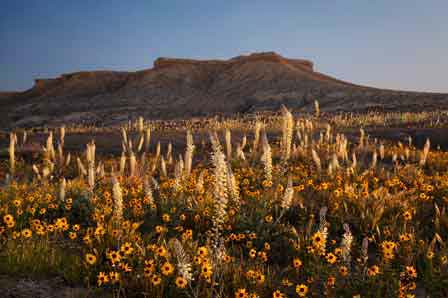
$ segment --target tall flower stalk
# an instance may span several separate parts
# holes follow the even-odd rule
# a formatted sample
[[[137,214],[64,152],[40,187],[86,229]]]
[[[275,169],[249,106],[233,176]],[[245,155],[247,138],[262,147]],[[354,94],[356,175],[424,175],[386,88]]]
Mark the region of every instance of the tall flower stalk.
[[[261,157],[261,162],[263,163],[264,167],[264,177],[266,182],[271,183],[272,183],[272,152],[265,132],[264,132],[262,137],[263,149],[263,153]]]
[[[93,189],[95,185],[95,173],[96,175],[95,168],[95,153],[96,147],[94,142],[93,141],[87,144],[86,156],[88,165],[88,183],[91,190],[93,190]]]
[[[10,133],[9,153],[10,169],[10,173],[11,177],[13,177],[15,173],[15,146],[17,142],[17,137],[15,133]]]
[[[351,248],[353,240],[353,236],[347,223],[346,222],[343,226],[345,233],[344,233],[341,245],[342,249],[342,257],[348,268],[350,268],[351,257],[350,252],[351,254]]]
[[[230,165],[228,163],[227,180],[229,194],[235,208],[239,210],[240,204],[240,193],[237,181]]]
[[[213,193],[214,197],[214,202],[212,218],[213,230],[213,236],[212,243],[216,249],[219,245],[221,232],[227,217],[228,191],[227,181],[228,177],[228,170],[224,154],[223,154],[217,134],[215,132],[210,134],[210,138],[212,146],[212,156],[211,156],[213,167],[214,185],[214,189]]]
[[[318,100],[315,100],[314,103],[315,116],[318,117],[320,116],[320,106]]]
[[[420,160],[419,162],[420,166],[424,166],[426,163],[427,159],[430,149],[430,143],[429,139],[427,139],[424,147],[422,152],[420,156]]]
[[[112,193],[114,205],[113,212],[113,216],[116,222],[116,223],[120,223],[123,219],[123,196],[122,189],[118,181],[117,176],[116,178],[114,174],[112,177],[112,185],[113,185],[112,189]]]
[[[151,136],[151,128],[149,127],[147,127],[145,131],[145,152],[149,152]]]
[[[282,157],[283,161],[285,161],[289,160],[291,153],[291,147],[293,135],[294,125],[293,115],[291,113],[285,106],[282,106],[282,144],[281,142],[282,148]]]
[[[318,171],[320,172],[322,167],[320,158],[319,157],[317,153],[313,148],[312,151],[312,157]]]
[[[262,124],[258,119],[255,123],[254,134],[254,138],[252,151],[255,152],[256,152],[259,144],[261,128],[262,128]]]
[[[186,145],[185,158],[184,157],[185,163],[185,177],[191,176],[190,175],[192,168],[193,156],[195,148],[194,142],[193,140],[193,136],[190,130],[188,130],[187,133],[186,141]]]
[[[287,210],[291,207],[292,202],[294,194],[294,190],[293,186],[292,179],[290,176],[288,179],[288,183],[283,196],[281,203],[281,208],[286,211]]]
[[[232,157],[232,148],[231,137],[231,133],[230,129],[226,129],[225,134],[226,148],[226,152],[227,160],[229,160],[230,161]]]
[[[193,274],[192,265],[189,258],[188,254],[185,251],[182,244],[178,239],[174,238],[172,239],[171,239],[169,244],[171,245],[173,249],[174,255],[177,261],[177,267],[179,275],[182,276],[189,284],[193,279]]]

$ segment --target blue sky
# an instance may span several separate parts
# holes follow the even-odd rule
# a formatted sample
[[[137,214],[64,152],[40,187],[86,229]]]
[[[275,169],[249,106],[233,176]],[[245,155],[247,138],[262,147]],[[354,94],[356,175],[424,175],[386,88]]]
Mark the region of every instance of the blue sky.
[[[351,82],[379,87],[408,90],[448,92],[448,16],[448,0],[361,0],[255,1],[172,0],[150,1],[81,0],[73,1],[49,0],[0,0],[0,90],[24,90],[32,86],[34,77],[55,77],[62,73],[96,69],[134,70],[152,67],[153,60],[161,56],[208,59],[215,58],[227,58],[256,51],[275,51],[286,57],[312,59],[315,63],[317,70]]]

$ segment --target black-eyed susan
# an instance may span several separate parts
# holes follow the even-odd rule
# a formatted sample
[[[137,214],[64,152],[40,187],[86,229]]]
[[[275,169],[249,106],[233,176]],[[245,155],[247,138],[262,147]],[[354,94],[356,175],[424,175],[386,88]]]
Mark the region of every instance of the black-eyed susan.
[[[321,248],[321,247],[325,246],[326,241],[325,238],[320,231],[319,231],[314,234],[313,233],[312,240],[313,246],[317,248]]]
[[[198,248],[198,252],[197,253],[200,257],[204,258],[204,257],[208,256],[208,251],[207,247],[203,246],[202,246]]]
[[[257,238],[257,234],[255,233],[250,233],[249,235],[248,233],[248,238],[252,240],[255,240]]]
[[[192,229],[188,229],[182,234],[182,238],[185,242],[185,240],[192,239],[193,234],[193,230]]]
[[[265,275],[263,273],[259,272],[257,272],[256,275],[255,279],[258,285],[259,284],[263,284],[265,280]]]
[[[273,298],[284,298],[285,296],[286,295],[279,290],[277,290],[273,292],[272,297]]]
[[[153,272],[154,272],[154,268],[152,267],[145,266],[143,270],[144,275],[145,277],[150,278],[151,277]]]
[[[258,252],[258,258],[263,262],[267,262],[268,260],[268,256],[266,252],[264,251],[260,251],[262,252]]]
[[[265,188],[271,188],[273,184],[272,181],[268,180],[263,180],[262,183],[262,187]]]
[[[92,243],[92,238],[88,235],[84,235],[82,239],[85,244],[88,245]],[[48,226],[47,229],[48,231]]]
[[[249,257],[251,258],[255,258],[257,254],[257,251],[255,249],[251,249],[249,252]]]
[[[127,263],[121,263],[119,267],[120,267],[120,269],[127,273],[132,272],[133,270],[132,266],[131,266]]]
[[[332,287],[336,286],[335,285],[336,279],[334,276],[331,276],[327,278],[326,286],[331,288]]]
[[[339,269],[339,274],[343,277],[347,276],[348,274],[348,268],[345,266],[340,266]]]
[[[411,238],[410,234],[406,233],[404,234],[400,234],[399,237],[400,242],[405,242],[411,240]]]
[[[334,249],[334,254],[337,256],[342,256],[342,248],[339,247]]]
[[[246,289],[242,288],[238,289],[235,293],[235,298],[248,298],[249,296],[249,294]]]
[[[104,272],[99,272],[99,274],[97,276],[97,282],[98,286],[101,286],[107,284],[109,282],[109,278],[107,274]]]
[[[7,214],[3,216],[3,220],[5,224],[6,224],[10,223],[14,221],[14,217],[10,214]]]
[[[403,217],[406,221],[410,221],[412,218],[412,213],[410,211],[406,211],[403,213]]]
[[[183,277],[182,276],[178,276],[175,281],[175,283],[177,287],[182,289],[186,287],[188,283],[186,279]]]
[[[441,256],[440,259],[441,264],[444,265],[448,264],[448,258],[445,254],[444,256]]]
[[[381,246],[384,252],[385,251],[393,251],[396,247],[397,246],[395,242],[391,241],[383,241],[381,244]]]
[[[156,255],[160,257],[165,257],[167,254],[167,249],[165,247],[161,246],[160,246],[156,248],[155,251]]]
[[[374,266],[369,267],[367,271],[367,275],[371,277],[374,276],[375,276],[380,273],[380,270],[378,266],[376,265],[372,265]]]
[[[162,220],[166,223],[170,222],[171,218],[169,214],[166,213],[162,215]]]
[[[90,253],[87,253],[85,256],[85,260],[87,264],[92,265],[94,265],[96,263],[97,259],[95,255]]]
[[[128,255],[132,254],[133,250],[132,244],[128,242],[127,242],[122,245],[121,244],[120,250],[124,255]]]
[[[297,269],[301,268],[302,266],[302,261],[298,258],[294,258],[293,261],[293,267]]]
[[[46,227],[47,232],[51,232],[50,233],[55,231],[55,226],[52,224],[48,224]]]
[[[223,256],[222,259],[225,264],[227,264],[231,262],[232,261],[232,257],[226,254],[226,255]]]
[[[155,227],[155,231],[157,234],[161,234],[165,232],[166,230],[166,228],[164,226],[158,225]]]
[[[162,281],[162,279],[159,275],[155,274],[153,275],[152,275],[151,279],[151,283],[155,286],[159,285]]]
[[[391,260],[395,258],[395,255],[393,251],[385,250],[383,252],[383,256],[384,260],[387,260],[385,261]]]
[[[265,242],[263,246],[263,248],[265,251],[269,251],[271,249],[271,245],[267,242]]]
[[[406,266],[405,269],[405,271],[408,277],[412,278],[416,278],[417,277],[417,273],[416,269],[412,266]]]
[[[250,293],[249,297],[252,298],[260,298],[260,296],[255,292],[251,292],[253,293]]]
[[[298,284],[296,287],[296,292],[299,296],[300,297],[306,297],[306,295],[308,292],[308,287],[306,285],[302,284]]]
[[[162,265],[161,269],[161,273],[166,276],[167,276],[171,275],[174,271],[174,267],[171,263],[167,262],[166,262]]]
[[[120,281],[120,273],[115,271],[111,272],[109,272],[109,278],[111,283],[114,284]]]
[[[245,273],[246,278],[249,279],[254,279],[256,275],[256,272],[254,270],[250,269]]]
[[[201,268],[201,276],[207,279],[208,278],[210,278],[213,272],[212,269],[213,271],[212,265],[208,262],[203,262]]]
[[[337,261],[337,257],[332,253],[328,253],[326,256],[326,259],[328,263],[333,264]]]
[[[28,238],[32,237],[32,231],[29,229],[23,229],[21,233],[24,238]]]
[[[415,282],[412,282],[407,285],[407,289],[410,291],[414,291],[415,290],[417,286]]]
[[[8,214],[4,216],[3,219],[4,222],[8,228],[13,228],[15,226],[15,222],[14,217],[10,214]]]
[[[117,263],[121,260],[121,256],[119,252],[117,251],[111,251],[107,253],[107,256],[112,264],[116,264]]]
[[[193,260],[195,264],[200,265],[202,264],[204,259],[201,257],[197,255],[195,256],[194,256]]]

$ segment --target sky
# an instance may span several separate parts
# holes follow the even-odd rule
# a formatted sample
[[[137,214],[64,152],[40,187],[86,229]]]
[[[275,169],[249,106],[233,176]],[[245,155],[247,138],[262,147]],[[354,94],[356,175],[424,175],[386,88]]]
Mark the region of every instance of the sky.
[[[34,78],[48,78],[82,70],[134,70],[151,68],[156,57],[167,57],[209,59],[226,59],[251,52],[274,51],[288,58],[303,58],[313,60],[316,70],[350,82],[384,88],[420,91],[448,92],[448,1],[444,0],[279,0],[275,1],[215,0],[139,0],[94,0],[63,1],[59,0],[0,0],[0,91],[25,90],[32,87]]]

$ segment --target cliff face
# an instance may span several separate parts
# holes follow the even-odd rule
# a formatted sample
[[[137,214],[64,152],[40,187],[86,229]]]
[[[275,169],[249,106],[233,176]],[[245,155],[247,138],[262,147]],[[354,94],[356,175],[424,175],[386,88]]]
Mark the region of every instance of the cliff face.
[[[448,108],[448,95],[384,90],[360,86],[339,80],[315,71],[312,61],[297,59],[288,59],[272,52],[267,52],[235,57],[228,60],[203,60],[160,58],[155,60],[153,68],[135,72],[119,72],[109,71],[77,72],[50,79],[36,79],[34,87],[24,92],[0,96],[3,103],[0,109],[0,127],[26,126],[70,122],[109,124],[140,116],[150,118],[183,118],[209,115],[218,113],[225,114],[251,112],[278,109],[280,105],[284,104],[293,109],[308,110],[312,109],[314,100],[319,99],[322,111],[351,110],[361,111],[373,108],[402,110]]]
[[[233,58],[229,60],[199,60],[189,59],[167,58],[162,57],[155,60],[154,65],[154,69],[159,69],[163,67],[181,65],[190,65],[211,66],[218,67],[222,66],[226,66],[247,62],[269,62],[287,64],[291,64],[300,68],[302,68],[312,72],[313,70],[313,64],[311,61],[302,59],[287,59],[279,55],[274,52],[266,52],[262,53],[255,53],[250,55],[242,56],[238,56]]]

